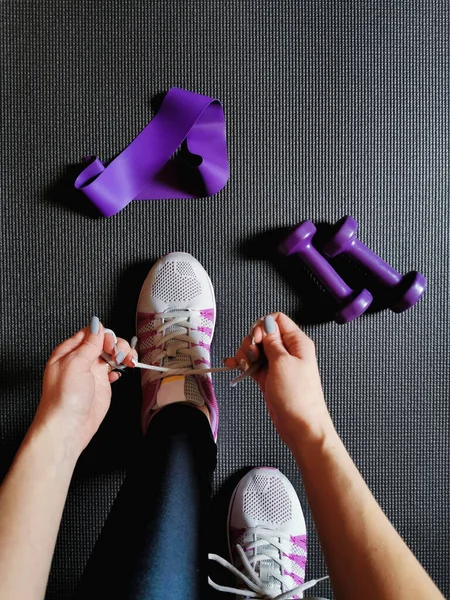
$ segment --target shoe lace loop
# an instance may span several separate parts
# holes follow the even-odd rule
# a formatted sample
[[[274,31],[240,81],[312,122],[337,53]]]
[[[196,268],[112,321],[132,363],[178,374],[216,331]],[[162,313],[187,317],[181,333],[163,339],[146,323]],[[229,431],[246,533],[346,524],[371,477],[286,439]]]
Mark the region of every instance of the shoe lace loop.
[[[179,373],[180,370],[187,370],[186,361],[182,357],[190,356],[193,367],[192,357],[196,350],[191,346],[196,343],[190,332],[195,328],[186,316],[176,316],[168,318],[166,315],[155,315],[155,317],[162,320],[162,324],[156,329],[156,333],[163,336],[157,344],[163,348],[155,357],[153,362],[163,361],[168,358],[171,359],[170,366],[171,371]],[[167,372],[161,372],[154,375],[151,379],[159,379],[167,376]]]
[[[197,330],[186,316],[177,316],[169,317],[166,312],[162,314],[155,314],[154,318],[163,320],[162,324],[155,332],[161,333],[173,326],[177,327],[186,331],[173,331],[163,336],[159,345],[163,345],[170,341],[182,342],[175,347],[167,348],[160,353],[154,362],[162,361],[166,357],[174,358],[180,357],[180,363],[172,362],[170,367],[166,367],[161,365],[149,364],[135,361],[134,366],[140,369],[152,371],[151,380],[156,380],[171,376],[180,375],[184,376],[193,375],[205,375],[211,373],[219,373],[229,372],[234,370],[238,367],[209,367],[205,365],[195,368],[192,366],[186,366],[186,362],[181,360],[181,356],[191,356],[194,354],[193,350],[190,346],[196,343],[189,332]],[[229,384],[233,387],[241,381],[256,372],[265,363],[265,358],[263,357],[252,364],[250,368],[233,379]],[[111,366],[114,370],[123,371],[126,369],[125,365],[116,363],[106,352],[102,352],[101,358]],[[115,335],[111,328],[104,331]]]
[[[264,600],[286,600],[291,599],[301,594],[306,590],[311,588],[321,581],[328,579],[328,576],[306,582],[292,589],[280,592],[266,585],[257,574],[255,567],[260,560],[273,560],[273,569],[269,572],[270,576],[279,581],[282,587],[286,588],[286,583],[283,577],[283,560],[267,550],[272,547],[281,555],[283,549],[278,539],[289,539],[290,536],[283,532],[259,528],[248,529],[246,533],[252,535],[253,541],[246,545],[245,549],[237,543],[236,549],[242,565],[240,570],[217,554],[209,554],[208,558],[218,563],[235,575],[247,588],[235,588],[219,585],[208,578],[209,584],[216,590],[246,597]],[[247,554],[254,550],[256,554],[249,559]],[[260,554],[257,553],[257,549],[262,546],[266,548],[260,548]]]
[[[157,345],[163,348],[153,357],[152,362],[162,362],[158,365],[141,363],[136,363],[136,367],[143,369],[154,371],[150,380],[156,380],[171,376],[180,375],[205,375],[209,373],[224,372],[231,370],[225,367],[221,368],[211,368],[206,365],[195,368],[193,362],[193,358],[196,353],[193,346],[199,342],[192,336],[192,332],[198,331],[194,321],[190,315],[186,315],[162,313],[160,314],[155,314],[153,318],[161,320],[161,324],[156,330],[156,334],[163,334]],[[169,368],[162,365],[167,358],[171,359]],[[186,357],[190,357],[191,361],[186,361]]]

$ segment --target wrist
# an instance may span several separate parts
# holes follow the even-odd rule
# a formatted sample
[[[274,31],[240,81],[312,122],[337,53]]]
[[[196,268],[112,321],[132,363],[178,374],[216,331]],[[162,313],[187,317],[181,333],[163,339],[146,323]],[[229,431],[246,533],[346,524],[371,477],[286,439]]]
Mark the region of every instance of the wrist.
[[[81,451],[74,442],[73,438],[65,432],[65,428],[58,423],[56,419],[49,418],[44,420],[39,418],[38,412],[26,435],[25,442],[42,449],[43,453],[51,458],[51,460],[55,467],[69,468],[73,470],[80,455]]]
[[[316,456],[326,448],[335,445],[340,439],[334,427],[331,417],[327,417],[311,426],[299,428],[299,433],[290,445],[291,450],[299,467],[310,463],[312,457]]]

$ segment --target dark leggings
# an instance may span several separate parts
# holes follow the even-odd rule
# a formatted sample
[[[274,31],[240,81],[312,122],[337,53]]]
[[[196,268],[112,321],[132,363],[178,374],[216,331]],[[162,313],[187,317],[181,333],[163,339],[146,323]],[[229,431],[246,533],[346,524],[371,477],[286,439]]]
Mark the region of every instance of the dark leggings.
[[[167,406],[153,417],[146,435],[142,455],[125,480],[119,493],[83,576],[77,595],[79,600],[104,598],[122,600],[148,600],[197,599],[207,597],[207,535],[212,476],[216,465],[216,448],[206,416],[194,407],[180,403]]]

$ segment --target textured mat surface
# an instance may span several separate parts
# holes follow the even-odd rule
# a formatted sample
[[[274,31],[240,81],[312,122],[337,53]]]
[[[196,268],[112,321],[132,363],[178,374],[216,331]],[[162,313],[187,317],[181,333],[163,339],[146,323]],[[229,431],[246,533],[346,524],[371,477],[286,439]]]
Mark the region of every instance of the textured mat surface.
[[[1,467],[4,472],[37,407],[43,365],[53,346],[97,314],[120,335],[131,337],[137,291],[150,264],[161,255],[175,249],[191,252],[206,266],[215,285],[219,312],[213,362],[233,352],[252,320],[278,308],[304,324],[316,342],[327,399],[338,430],[380,504],[445,594],[450,594],[449,431],[449,213],[449,4],[443,0],[416,1],[324,2],[219,0],[109,2],[4,0],[0,3],[1,199],[1,393],[0,397]],[[222,99],[227,119],[231,179],[225,190],[212,199],[133,203],[112,219],[95,219],[72,189],[80,158],[94,152],[107,161],[123,148],[152,118],[151,98],[175,85]],[[361,238],[402,272],[417,268],[428,277],[429,289],[422,303],[404,315],[378,311],[344,327],[326,321],[327,303],[299,266],[290,265],[290,273],[271,260],[278,231],[306,218],[329,223],[348,213],[360,222]],[[77,582],[130,462],[138,433],[139,385],[130,375],[117,384],[112,412],[79,466],[67,504],[49,586],[48,599],[67,599]],[[248,382],[231,392],[224,377],[215,380],[222,407],[217,488],[235,471],[247,465],[265,464],[280,467],[305,498],[293,461],[273,431],[258,391]],[[310,536],[309,576],[321,576],[325,569],[309,514]],[[332,593],[322,586],[320,595]]]

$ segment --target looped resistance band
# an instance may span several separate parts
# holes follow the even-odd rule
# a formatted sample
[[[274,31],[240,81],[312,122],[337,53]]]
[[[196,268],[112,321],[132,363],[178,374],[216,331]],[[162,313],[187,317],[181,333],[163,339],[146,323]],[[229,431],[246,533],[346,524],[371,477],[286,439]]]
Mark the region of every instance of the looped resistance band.
[[[222,106],[218,100],[174,87],[168,91],[157,114],[138,136],[106,167],[97,157],[88,157],[89,164],[75,180],[75,187],[83,192],[105,216],[113,216],[133,200],[143,200],[204,197],[215,194],[225,186],[229,176],[229,169],[226,144],[225,120]],[[175,152],[181,147],[181,151],[174,157]]]

